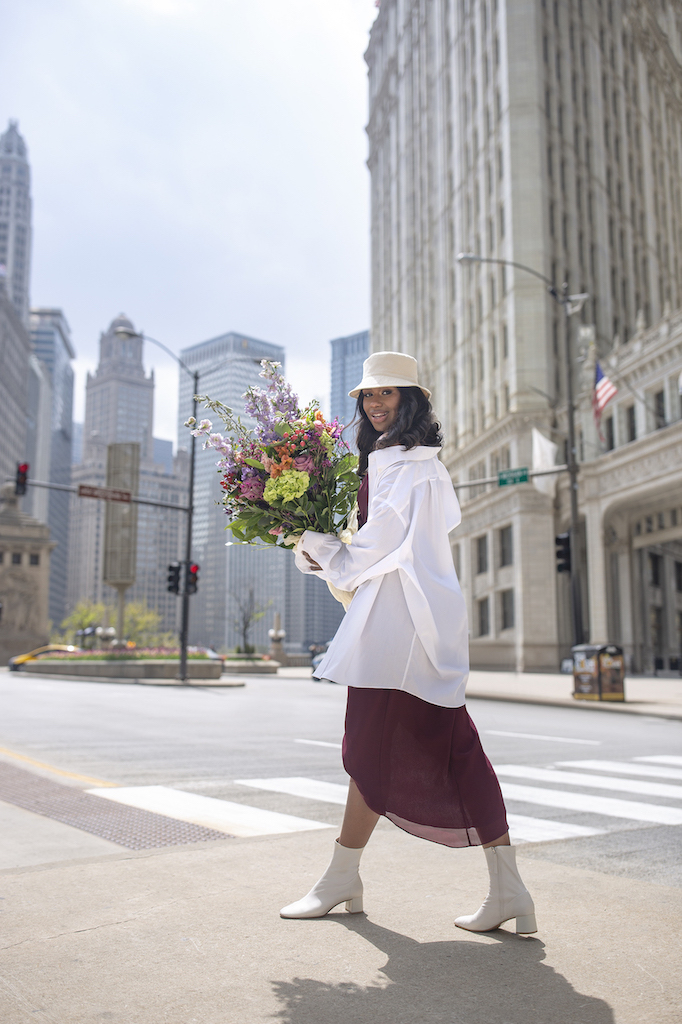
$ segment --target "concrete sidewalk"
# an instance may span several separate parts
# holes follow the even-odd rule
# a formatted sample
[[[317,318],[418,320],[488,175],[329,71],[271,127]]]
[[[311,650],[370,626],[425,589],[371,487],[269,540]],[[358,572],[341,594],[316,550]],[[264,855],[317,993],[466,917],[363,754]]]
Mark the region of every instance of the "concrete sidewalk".
[[[537,904],[538,935],[518,938],[509,927],[481,936],[455,929],[454,916],[477,908],[487,888],[484,858],[480,849],[451,850],[413,838],[382,822],[363,857],[366,914],[348,915],[341,909],[318,921],[282,921],[278,908],[304,893],[326,865],[334,835],[331,830],[133,853],[123,852],[2,873],[2,948],[0,952],[0,1018],[4,1024],[88,1024],[99,1021],[134,1024],[366,1024],[679,1024],[682,970],[679,937],[682,890],[547,862],[521,846],[518,863]]]

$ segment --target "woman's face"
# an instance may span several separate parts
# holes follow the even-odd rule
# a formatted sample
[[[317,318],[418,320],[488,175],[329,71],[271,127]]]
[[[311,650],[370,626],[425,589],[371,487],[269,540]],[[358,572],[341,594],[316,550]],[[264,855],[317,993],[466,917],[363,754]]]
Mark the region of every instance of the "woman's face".
[[[398,414],[401,397],[399,388],[386,387],[369,390],[363,390],[363,409],[374,429],[379,433],[384,433],[394,424]]]

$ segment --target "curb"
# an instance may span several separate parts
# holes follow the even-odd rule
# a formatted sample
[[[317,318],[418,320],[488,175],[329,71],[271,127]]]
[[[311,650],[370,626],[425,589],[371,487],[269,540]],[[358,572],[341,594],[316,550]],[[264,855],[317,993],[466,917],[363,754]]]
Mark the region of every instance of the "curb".
[[[496,693],[489,692],[485,693],[466,690],[466,699],[530,704],[551,707],[577,708],[583,710],[594,710],[602,712],[613,712],[621,714],[646,715],[671,720],[682,720],[682,706],[679,710],[671,707],[666,710],[661,710],[655,705],[633,702],[603,702],[544,698],[520,694]]]

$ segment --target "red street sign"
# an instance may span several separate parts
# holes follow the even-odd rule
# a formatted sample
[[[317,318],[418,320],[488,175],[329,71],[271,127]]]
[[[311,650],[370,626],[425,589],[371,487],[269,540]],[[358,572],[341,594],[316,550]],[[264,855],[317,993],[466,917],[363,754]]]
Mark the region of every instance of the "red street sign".
[[[78,496],[83,497],[99,499],[109,501],[131,503],[131,492],[112,488],[106,488],[84,484],[79,484],[78,489]]]

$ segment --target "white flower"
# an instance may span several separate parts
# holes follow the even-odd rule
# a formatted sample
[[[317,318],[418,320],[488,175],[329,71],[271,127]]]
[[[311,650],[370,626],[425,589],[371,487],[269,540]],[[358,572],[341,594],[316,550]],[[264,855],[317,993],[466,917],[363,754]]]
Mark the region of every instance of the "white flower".
[[[207,419],[202,419],[199,424],[199,430],[204,431],[210,431],[212,428],[212,422]]]
[[[184,424],[185,427],[189,428],[193,427],[196,423],[196,421],[195,417],[191,416]]]

